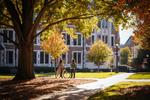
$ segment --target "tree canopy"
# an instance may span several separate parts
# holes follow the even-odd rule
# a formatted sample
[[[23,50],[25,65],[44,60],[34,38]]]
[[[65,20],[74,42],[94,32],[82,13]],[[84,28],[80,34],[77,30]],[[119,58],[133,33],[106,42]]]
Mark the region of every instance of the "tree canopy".
[[[116,4],[117,4],[116,0],[0,0],[0,25],[1,27],[10,28],[14,29],[16,38],[16,40],[13,40],[8,36],[2,33],[0,33],[3,37],[11,41],[18,49],[18,68],[17,73],[15,77],[15,79],[30,79],[34,78],[33,63],[32,64],[33,52],[33,41],[36,36],[41,35],[47,35],[49,30],[53,31],[53,32],[57,31],[58,32],[65,31],[73,37],[75,32],[79,31],[83,34],[88,37],[91,32],[96,25],[97,21],[97,19],[103,19],[101,18],[111,19],[115,21],[117,26],[120,23],[124,22],[126,20],[125,16],[126,16],[123,12],[122,14],[122,9],[116,9]]]
[[[128,16],[128,20],[126,23],[126,20],[123,24],[129,27],[132,27],[134,30],[135,38],[135,42],[139,44],[144,48],[146,49],[150,49],[150,0],[115,0],[117,5],[116,8],[117,9],[122,9],[122,13],[123,13]]]

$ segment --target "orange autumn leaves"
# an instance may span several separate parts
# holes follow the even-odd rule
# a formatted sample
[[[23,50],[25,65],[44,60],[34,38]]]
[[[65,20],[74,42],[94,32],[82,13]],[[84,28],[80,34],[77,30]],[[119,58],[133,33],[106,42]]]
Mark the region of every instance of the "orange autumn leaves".
[[[122,10],[128,14],[129,12],[130,14],[135,16],[135,19],[132,26],[135,28],[134,35],[135,33],[134,38],[134,42],[135,42],[141,46],[146,49],[149,49],[150,51],[150,0],[117,0],[116,5],[117,3],[117,7],[115,8],[124,9]]]
[[[43,40],[41,44],[41,48],[46,52],[50,54],[54,59],[61,57],[60,56],[68,51],[68,46],[63,42],[66,40],[64,40],[62,35],[60,33],[56,32],[57,33],[52,33],[47,39]]]

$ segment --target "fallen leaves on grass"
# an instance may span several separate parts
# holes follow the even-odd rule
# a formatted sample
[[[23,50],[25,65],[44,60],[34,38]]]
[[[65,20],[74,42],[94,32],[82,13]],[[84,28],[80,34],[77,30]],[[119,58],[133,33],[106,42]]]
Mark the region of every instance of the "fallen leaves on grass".
[[[86,83],[91,82],[95,81],[94,80],[76,79],[57,79],[46,77],[39,77],[37,78],[32,80],[24,81],[13,81],[8,79],[6,80],[7,79],[0,80],[0,98],[3,99],[13,99],[17,100],[18,98],[18,100],[23,99],[28,99],[38,97],[42,95],[48,94],[51,93],[58,91],[60,91],[68,88],[73,87],[77,85]]]

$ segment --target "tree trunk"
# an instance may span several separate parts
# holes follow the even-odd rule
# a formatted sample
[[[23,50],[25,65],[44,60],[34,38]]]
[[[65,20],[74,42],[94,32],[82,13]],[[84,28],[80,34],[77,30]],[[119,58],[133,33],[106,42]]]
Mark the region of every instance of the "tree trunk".
[[[24,43],[19,47],[18,58],[19,56],[18,63],[18,67],[16,76],[15,76],[14,80],[26,80],[35,78],[34,74],[33,65],[33,44],[32,43],[29,45],[26,44],[28,43]]]

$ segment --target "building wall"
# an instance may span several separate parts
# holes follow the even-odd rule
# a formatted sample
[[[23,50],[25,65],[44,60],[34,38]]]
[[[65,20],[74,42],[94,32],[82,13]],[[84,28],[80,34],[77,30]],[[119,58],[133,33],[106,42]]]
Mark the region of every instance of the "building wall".
[[[88,61],[86,57],[87,54],[90,47],[95,41],[100,39],[101,40],[105,42],[107,44],[114,50],[115,46],[115,42],[118,36],[117,37],[115,33],[114,35],[114,30],[113,25],[112,23],[105,21],[107,20],[103,20],[99,22],[100,26],[99,24],[100,29],[96,31],[93,31],[93,32],[89,38],[84,40],[85,44],[84,51],[85,55],[83,55],[83,38],[81,33],[77,31],[78,37],[77,39],[72,39],[67,33],[63,32],[64,38],[66,39],[65,43],[69,46],[69,50],[66,54],[62,55],[62,60],[63,58],[66,67],[69,67],[72,59],[75,59],[77,63],[79,69],[83,67],[83,62],[86,62],[85,63],[85,68],[98,68],[93,63]],[[4,38],[0,37],[1,40],[4,45],[5,50],[0,51],[1,58],[0,59],[1,63],[0,65],[3,66],[13,66],[11,67],[17,66],[18,60],[18,51],[14,45],[7,40],[7,42]],[[34,43],[34,47],[33,60],[34,66],[38,67],[39,65],[40,67],[43,66],[52,67],[53,65],[53,61],[50,55],[45,53],[40,47],[40,36],[39,36],[35,38]],[[14,35],[11,35],[9,36],[12,36],[13,40],[15,40],[15,33],[14,31],[10,29],[1,29],[1,32],[4,32],[8,34],[8,36],[10,33]],[[107,68],[108,64],[107,63],[103,65],[102,64],[101,68]],[[112,55],[112,56],[116,57],[113,55]],[[7,32],[5,31],[7,30]],[[84,61],[83,60],[84,57]],[[14,32],[11,32],[12,31]]]

